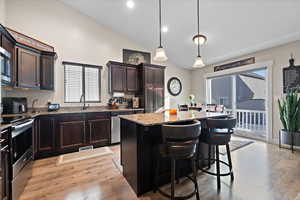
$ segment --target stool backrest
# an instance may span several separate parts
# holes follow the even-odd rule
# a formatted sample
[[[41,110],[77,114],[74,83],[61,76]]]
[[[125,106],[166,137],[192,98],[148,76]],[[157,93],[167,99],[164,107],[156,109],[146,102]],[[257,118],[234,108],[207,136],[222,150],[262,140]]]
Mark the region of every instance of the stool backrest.
[[[206,128],[211,129],[228,129],[229,131],[233,130],[234,126],[235,128],[236,123],[236,119],[234,118],[222,118],[220,119],[207,119],[206,122]]]
[[[172,141],[176,141],[180,142],[181,141],[183,142],[193,140],[197,140],[201,132],[201,124],[199,121],[195,120],[193,121],[185,122],[173,124],[168,124],[162,125],[162,131],[163,141],[165,142]]]

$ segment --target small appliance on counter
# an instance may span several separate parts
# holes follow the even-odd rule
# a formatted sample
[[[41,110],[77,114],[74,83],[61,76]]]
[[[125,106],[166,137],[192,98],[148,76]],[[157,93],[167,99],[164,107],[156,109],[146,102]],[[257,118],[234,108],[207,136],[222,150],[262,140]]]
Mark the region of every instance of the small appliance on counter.
[[[3,99],[2,97],[3,113],[1,114],[19,114],[26,113],[28,111],[27,102],[27,98],[23,97],[4,97]]]
[[[133,97],[132,100],[132,108],[139,108],[139,98],[137,97]]]
[[[128,102],[126,98],[122,97],[113,97],[109,99],[108,106],[111,109],[126,108],[128,107]]]
[[[48,112],[58,111],[60,108],[60,104],[53,104],[50,102],[48,102]]]

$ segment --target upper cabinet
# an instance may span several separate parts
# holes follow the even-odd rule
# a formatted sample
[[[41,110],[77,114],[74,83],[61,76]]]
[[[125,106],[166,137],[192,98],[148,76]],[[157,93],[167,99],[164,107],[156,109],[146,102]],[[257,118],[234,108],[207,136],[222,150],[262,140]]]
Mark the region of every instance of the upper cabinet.
[[[21,48],[17,48],[17,70],[18,68],[17,86],[24,88],[39,88],[40,86],[40,54],[37,53],[32,51]]]
[[[1,24],[2,29],[0,29],[3,32],[5,32],[14,40],[14,44],[10,42],[3,37],[3,33],[1,35],[1,46],[11,53],[11,73],[12,77],[10,86],[20,88],[38,89],[47,90],[54,90],[54,63],[56,56],[56,54],[53,47],[42,42],[8,28],[4,28]]]
[[[40,65],[41,63],[40,72],[40,87],[41,89],[50,90],[54,90],[54,56],[41,54],[43,55],[40,56]]]
[[[137,66],[128,64],[111,61],[106,65],[109,67],[109,81],[110,91],[111,93],[116,92],[122,92],[132,94],[136,93],[139,89],[138,78],[138,68]]]
[[[127,91],[130,92],[137,92],[139,88],[138,85],[138,69],[135,67],[127,67],[126,70],[126,79]]]

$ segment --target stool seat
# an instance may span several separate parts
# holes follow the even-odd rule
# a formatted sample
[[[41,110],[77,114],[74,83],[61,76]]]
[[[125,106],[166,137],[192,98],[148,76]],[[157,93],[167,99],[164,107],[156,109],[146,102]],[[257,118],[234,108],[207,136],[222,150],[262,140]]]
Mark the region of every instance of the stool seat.
[[[171,199],[188,199],[196,195],[197,200],[200,200],[198,188],[197,177],[197,172],[196,161],[195,157],[201,128],[199,121],[194,120],[194,121],[175,123],[162,125],[162,143],[158,147],[156,163],[155,176],[155,183],[154,192],[159,191],[162,195]],[[175,196],[175,190],[176,168],[176,160],[185,160],[188,159],[191,161],[191,166],[193,174],[193,177],[187,176],[194,184],[194,191],[186,195],[182,196]],[[163,191],[158,187],[160,166],[160,158],[169,158],[171,161],[171,195]]]
[[[216,129],[214,129],[210,131],[206,131],[202,134],[201,134],[200,138],[201,142],[203,142],[207,144],[214,145],[225,145],[229,143],[231,139],[231,133],[225,132],[223,131],[225,130]]]
[[[232,118],[226,118],[224,119],[207,119],[205,123],[205,128],[202,133],[200,137],[201,142],[205,143],[209,145],[209,154],[208,159],[204,159],[202,160],[208,161],[208,169],[201,169],[204,172],[211,175],[217,176],[217,184],[218,192],[221,188],[221,182],[220,177],[222,176],[226,176],[230,175],[231,177],[232,182],[234,178],[232,167],[231,157],[229,144],[231,137],[232,132],[233,134],[233,127],[234,129],[236,123],[236,119]],[[221,145],[225,145],[227,153],[228,163],[225,162],[219,159],[219,146]],[[220,164],[224,164],[224,165],[229,167],[229,172],[227,173],[221,173],[220,170]],[[211,156],[211,146],[215,146],[216,148],[216,159],[212,159]],[[215,161],[216,163],[216,173],[214,172],[209,171],[211,163],[211,161]]]
[[[198,141],[187,141],[185,142],[168,142],[167,144],[163,144],[159,145],[159,151],[162,157],[167,157],[177,159],[184,159],[193,157],[196,151],[196,146],[198,143]]]

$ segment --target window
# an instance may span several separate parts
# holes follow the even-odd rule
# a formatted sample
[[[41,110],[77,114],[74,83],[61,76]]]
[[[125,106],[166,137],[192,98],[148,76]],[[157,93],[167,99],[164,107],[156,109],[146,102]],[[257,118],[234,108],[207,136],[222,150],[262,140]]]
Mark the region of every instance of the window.
[[[64,72],[65,102],[68,103],[79,103],[82,96],[84,94],[86,102],[100,102],[100,70],[103,68],[100,66],[89,65],[76,63],[67,62],[63,62],[64,66]]]

